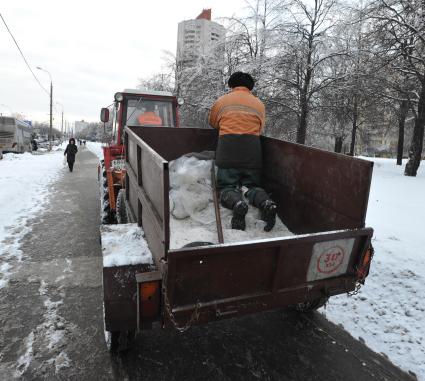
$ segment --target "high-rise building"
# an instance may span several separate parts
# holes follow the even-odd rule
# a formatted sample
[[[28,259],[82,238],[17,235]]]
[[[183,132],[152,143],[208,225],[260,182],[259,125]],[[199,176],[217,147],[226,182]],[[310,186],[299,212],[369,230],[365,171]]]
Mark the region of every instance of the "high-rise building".
[[[83,120],[81,121],[75,121],[74,134],[78,134],[79,133],[83,130],[88,127],[89,123]]]
[[[195,19],[183,21],[178,24],[177,51],[177,62],[185,66],[190,66],[195,64],[200,59],[213,55],[219,60],[224,59],[225,28],[221,25],[215,22],[211,21],[211,9],[204,9],[199,16]]]

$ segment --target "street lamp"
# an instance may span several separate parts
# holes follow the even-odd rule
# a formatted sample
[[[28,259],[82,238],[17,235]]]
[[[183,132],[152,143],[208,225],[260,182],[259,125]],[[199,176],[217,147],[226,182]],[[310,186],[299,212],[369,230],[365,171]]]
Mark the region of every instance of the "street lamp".
[[[53,91],[52,78],[50,72],[38,66],[36,68],[39,70],[46,72],[49,76],[50,80],[50,120],[49,139],[49,150],[51,150],[52,144],[52,109]]]
[[[56,101],[56,104],[60,106],[62,110],[61,113],[61,139],[63,138],[63,134],[64,130],[63,132],[64,122],[64,107],[61,103]]]

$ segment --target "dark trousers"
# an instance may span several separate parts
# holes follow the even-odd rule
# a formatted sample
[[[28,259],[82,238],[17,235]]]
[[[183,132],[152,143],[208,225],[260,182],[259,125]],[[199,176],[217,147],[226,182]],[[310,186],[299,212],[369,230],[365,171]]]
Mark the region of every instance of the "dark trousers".
[[[248,190],[245,194],[250,203],[256,207],[260,208],[263,203],[270,198],[263,188],[260,187],[261,183],[261,171],[257,169],[231,168],[218,168],[217,177],[217,186],[220,193],[220,201],[223,206],[229,209],[233,209],[233,208],[237,202],[243,200],[241,188],[243,186],[247,187]]]
[[[72,172],[73,171],[74,161],[68,161],[68,164],[70,172]]]

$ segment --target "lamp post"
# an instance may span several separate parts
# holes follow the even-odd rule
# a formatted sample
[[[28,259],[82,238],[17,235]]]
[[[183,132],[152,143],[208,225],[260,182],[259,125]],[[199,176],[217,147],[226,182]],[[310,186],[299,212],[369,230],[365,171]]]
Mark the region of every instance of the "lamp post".
[[[51,150],[52,144],[52,109],[53,91],[52,78],[50,72],[38,66],[36,68],[39,70],[46,72],[49,76],[50,80],[50,119],[49,138],[49,150]]]
[[[61,108],[62,109],[61,114],[61,139],[63,138],[64,130],[64,107],[60,102],[56,102],[56,104],[58,104]]]

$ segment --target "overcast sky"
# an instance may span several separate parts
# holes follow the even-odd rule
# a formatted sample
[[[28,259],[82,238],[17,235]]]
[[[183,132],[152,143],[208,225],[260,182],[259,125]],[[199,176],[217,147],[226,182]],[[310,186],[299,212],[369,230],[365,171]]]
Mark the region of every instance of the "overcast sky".
[[[161,71],[163,49],[176,53],[177,37],[177,26],[180,21],[196,18],[203,8],[212,8],[212,21],[240,13],[244,6],[244,0],[138,0],[104,1],[96,0],[51,1],[47,0],[1,0],[0,11],[27,59],[43,86],[48,89],[50,84],[49,75],[35,68],[40,66],[52,73],[54,101],[63,104],[66,119],[70,122],[78,120],[98,121],[101,107],[111,104],[115,92],[123,89],[136,87],[139,78]],[[12,111],[24,114],[26,119],[48,122],[49,97],[39,86],[26,66],[6,28],[0,18],[0,113],[8,114]],[[60,126],[60,114],[55,114],[54,126]],[[55,106],[60,113],[61,107]]]

